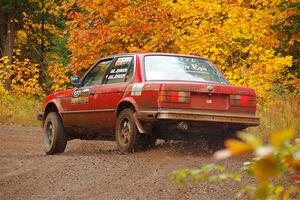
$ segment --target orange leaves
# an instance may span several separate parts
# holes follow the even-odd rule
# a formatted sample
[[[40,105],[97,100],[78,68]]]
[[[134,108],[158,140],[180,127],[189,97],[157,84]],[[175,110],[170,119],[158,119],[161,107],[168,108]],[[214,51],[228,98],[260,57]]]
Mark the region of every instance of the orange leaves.
[[[219,160],[225,159],[231,157],[231,156],[235,156],[245,154],[250,153],[254,151],[254,148],[250,145],[245,143],[238,140],[232,139],[230,139],[225,141],[225,145],[226,149],[218,151],[214,154],[214,157]]]
[[[286,19],[289,13],[279,9],[280,0],[239,1],[215,0],[194,1],[190,0],[164,1],[159,0],[139,1],[117,0],[95,0],[91,1],[71,1],[63,6],[68,14],[68,47],[71,51],[71,61],[72,71],[81,74],[95,62],[98,58],[111,54],[127,52],[168,52],[193,54],[205,57],[214,62],[221,70],[232,84],[254,88],[260,98],[264,101],[271,99],[274,89],[280,84],[286,88],[299,82],[299,78],[295,76],[285,76],[294,61],[291,56],[283,56],[276,51],[280,45],[280,36],[271,28],[277,23]]]
[[[63,66],[62,64],[53,64],[47,68],[47,73],[50,77],[52,81],[51,86],[51,91],[57,91],[62,90],[67,88],[67,84],[70,82],[69,78],[67,74],[70,74],[71,72],[71,71],[70,67]]]
[[[255,152],[259,154],[264,154],[266,151],[265,146],[262,145],[262,143],[261,139],[251,134],[244,133],[239,135],[239,137],[243,140],[230,139],[225,141],[225,150],[217,151],[213,156],[217,159],[225,159],[229,157],[234,156],[251,153]],[[256,151],[259,150],[259,152]]]
[[[225,141],[225,146],[228,150],[229,149],[233,156],[234,155],[239,155],[249,153],[254,151],[252,150],[254,150],[252,146],[243,142],[236,140],[232,139],[228,139],[230,140]]]
[[[294,177],[294,181],[298,184],[300,183],[300,174],[299,174]]]
[[[299,170],[300,170],[300,158],[294,158],[297,157],[293,155],[289,155],[285,157],[285,162],[287,163],[288,167],[293,168]],[[299,152],[298,153],[299,155]]]
[[[151,51],[174,52],[190,54],[195,54],[209,58],[218,65],[225,72],[230,72],[237,68],[241,70],[234,71],[239,80],[229,77],[231,82],[251,86],[257,89],[263,84],[255,84],[257,77],[239,73],[246,70],[255,71],[266,60],[276,67],[283,66],[277,70],[267,68],[269,79],[265,79],[264,75],[260,80],[274,81],[274,74],[280,74],[283,68],[289,67],[291,62],[281,63],[276,62],[277,55],[268,56],[266,51],[277,46],[276,36],[270,27],[278,20],[282,18],[277,7],[280,1],[270,1],[266,4],[256,4],[263,6],[263,10],[250,9],[256,2],[251,0],[248,4],[242,1],[175,1],[162,1],[158,0],[142,1],[121,1],[95,0],[93,1],[76,1],[78,9],[73,9],[73,4],[67,5],[72,9],[69,14],[72,20],[68,22],[70,38],[69,47],[72,52],[72,64],[81,72],[95,61],[95,56],[100,57],[104,55],[123,52],[142,51]],[[262,71],[260,75],[266,72]]]
[[[150,51],[170,51],[171,47],[168,43],[170,39],[168,36],[170,31],[168,18],[167,14],[170,8],[163,6],[161,0],[139,1],[116,0],[112,1],[104,0],[96,0],[94,1],[80,1],[76,2],[78,7],[75,14],[73,10],[70,13],[72,20],[67,22],[70,38],[68,44],[69,49],[72,51],[71,62],[74,71],[81,73],[93,64],[100,57],[111,54],[127,52]],[[71,3],[68,7],[72,8]]]
[[[243,142],[241,142],[237,140],[230,139],[226,141],[225,142],[225,147],[231,151],[232,155],[239,155],[249,153],[253,151],[254,150],[252,146]]]
[[[70,19],[71,20],[76,18],[76,12],[72,11],[70,11],[67,15],[68,19]]]
[[[292,64],[292,58],[277,55],[275,51],[279,43],[276,33],[271,29],[272,25],[286,17],[278,8],[279,1],[251,1],[247,2],[241,1],[175,1],[166,1],[153,0],[136,2],[126,1],[113,1],[109,3],[105,1],[79,2],[80,9],[90,12],[77,12],[78,17],[69,24],[71,40],[68,45],[72,51],[72,63],[80,72],[84,66],[90,66],[95,60],[94,54],[99,56],[121,52],[144,51],[152,51],[173,52],[199,55],[210,59],[221,69],[233,84],[252,87],[257,90],[257,94],[265,99],[269,98],[277,80],[284,81],[289,84],[291,80],[285,79],[283,74]],[[250,6],[256,6],[261,9],[254,9]],[[77,64],[85,61],[83,65]],[[92,22],[92,26],[86,23]]]

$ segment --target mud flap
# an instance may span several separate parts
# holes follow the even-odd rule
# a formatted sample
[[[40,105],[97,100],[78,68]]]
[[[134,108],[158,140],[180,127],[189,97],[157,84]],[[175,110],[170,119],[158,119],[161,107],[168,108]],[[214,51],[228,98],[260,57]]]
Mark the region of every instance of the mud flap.
[[[135,123],[139,132],[143,134],[146,134],[147,132],[139,120],[137,119],[136,114],[136,113],[134,113],[133,116]]]

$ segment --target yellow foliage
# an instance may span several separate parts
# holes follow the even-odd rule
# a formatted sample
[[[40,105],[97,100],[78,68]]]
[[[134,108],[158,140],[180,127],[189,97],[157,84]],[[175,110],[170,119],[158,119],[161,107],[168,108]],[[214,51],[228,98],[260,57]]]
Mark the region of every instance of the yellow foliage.
[[[229,158],[227,157],[253,152],[255,156],[251,162],[247,162],[245,168],[249,175],[253,175],[258,181],[257,186],[250,191],[255,193],[255,199],[273,199],[270,197],[278,198],[283,195],[288,199],[294,191],[298,198],[300,194],[300,187],[292,184],[295,183],[299,183],[300,179],[300,139],[296,139],[293,144],[292,140],[295,136],[295,130],[291,129],[287,129],[279,132],[275,132],[271,134],[268,144],[263,144],[260,139],[253,136],[247,135],[240,138],[244,141],[239,141],[230,139],[225,142],[226,149],[219,151],[215,153],[215,158],[220,159]],[[280,178],[283,176],[287,176],[292,177],[286,187],[283,183],[280,183]],[[271,182],[271,177],[279,180],[279,184],[275,185]],[[231,152],[228,155],[223,153],[227,151]],[[244,193],[249,191],[244,188]],[[219,155],[225,155],[223,157]]]
[[[4,92],[3,93],[7,92],[3,87],[3,83],[8,80],[10,81],[10,86],[12,91],[18,94],[27,94],[42,95],[43,93],[39,83],[39,72],[38,65],[31,62],[29,59],[19,60],[18,57],[14,56],[13,59],[13,63],[10,65],[8,65],[8,59],[9,58],[5,57],[0,58],[0,78],[1,82],[0,86],[0,92]]]
[[[247,134],[241,138],[241,141],[230,139],[225,142],[226,149],[218,151],[214,154],[215,158],[222,159],[251,152],[255,153],[254,154],[251,160],[243,163],[242,170],[250,176],[253,176],[257,181],[251,184],[243,185],[241,190],[237,195],[238,199],[258,199],[263,200],[276,199],[300,199],[300,138],[293,140],[294,134],[294,130],[290,129],[279,132],[272,133],[269,141],[264,144],[260,138]],[[203,181],[211,182],[232,179],[236,181],[240,181],[244,174],[240,172],[236,174],[234,173],[229,174],[225,172],[225,167],[223,166],[213,164],[209,164],[195,169],[184,169],[173,171],[171,178],[174,179],[178,183],[186,185],[190,179],[193,183],[197,183]],[[222,173],[216,175],[216,172],[212,175],[209,173],[214,170],[218,170]]]
[[[245,1],[224,1],[219,0],[209,1],[184,1],[179,0],[176,4],[168,0],[167,5],[173,7],[172,17],[173,21],[171,30],[175,41],[175,45],[179,47],[179,52],[190,54],[197,54],[210,59],[224,72],[226,77],[232,84],[254,88],[259,96],[266,100],[270,99],[273,91],[276,85],[276,81],[280,79],[282,84],[291,80],[282,78],[284,74],[292,64],[292,56],[283,57],[275,53],[275,48],[279,46],[278,36],[271,28],[272,24],[284,19],[287,15],[280,11],[277,7],[281,1],[273,1],[257,3],[256,1],[248,1],[248,5]],[[249,4],[259,7],[260,9],[251,8]]]
[[[259,159],[253,163],[252,168],[253,172],[260,182],[260,184],[268,184],[269,182],[270,177],[278,177],[280,174],[280,166],[278,161],[272,156],[268,157]]]
[[[295,134],[295,130],[293,129],[288,129],[286,130],[272,133],[270,137],[270,142],[274,147],[279,148],[283,145],[284,142],[288,141],[292,138],[293,138]]]
[[[0,84],[0,95],[7,95],[9,92],[4,88],[2,84]]]

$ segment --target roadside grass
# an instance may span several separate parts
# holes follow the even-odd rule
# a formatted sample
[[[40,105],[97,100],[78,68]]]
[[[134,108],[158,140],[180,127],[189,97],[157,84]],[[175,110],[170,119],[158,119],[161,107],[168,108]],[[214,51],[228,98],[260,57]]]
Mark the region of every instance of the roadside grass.
[[[297,103],[296,99],[292,98],[288,99],[276,99],[271,102],[268,102],[268,104],[262,105],[258,105],[257,109],[257,113],[260,118],[260,126],[248,128],[246,132],[254,134],[263,138],[263,139],[267,139],[272,132],[283,130],[291,128],[295,130],[298,137],[300,136],[300,107]]]
[[[41,101],[36,99],[32,97],[22,95],[10,94],[4,94],[0,96],[0,124],[13,125],[28,126],[32,126],[36,127],[41,125],[41,124],[37,119],[37,113],[41,111]]]

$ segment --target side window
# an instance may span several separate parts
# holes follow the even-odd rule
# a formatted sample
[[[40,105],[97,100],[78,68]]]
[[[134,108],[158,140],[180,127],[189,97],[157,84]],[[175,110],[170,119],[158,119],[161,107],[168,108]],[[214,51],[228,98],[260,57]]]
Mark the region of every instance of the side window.
[[[119,83],[123,82],[130,81],[133,75],[134,67],[133,61],[133,57],[121,57],[117,59],[113,66],[110,70],[107,76],[106,80],[106,84]]]
[[[88,73],[85,77],[83,83],[83,87],[88,86],[96,85],[100,85],[101,84],[107,70],[109,66],[113,59],[108,59],[101,61],[91,70]]]

